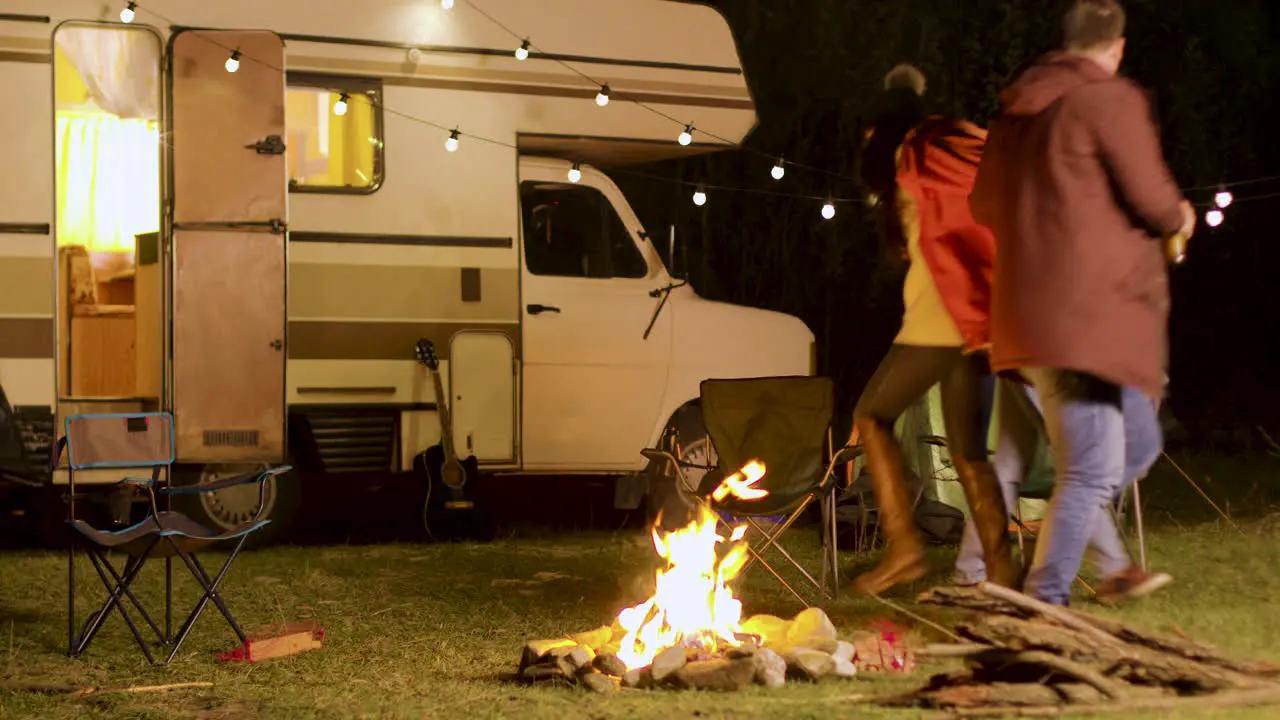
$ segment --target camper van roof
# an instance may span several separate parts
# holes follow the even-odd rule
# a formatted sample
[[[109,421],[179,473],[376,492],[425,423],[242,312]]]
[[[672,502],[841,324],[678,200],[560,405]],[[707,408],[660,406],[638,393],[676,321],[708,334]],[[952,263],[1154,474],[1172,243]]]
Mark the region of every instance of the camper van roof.
[[[732,32],[724,16],[707,4],[674,0],[458,0],[446,11],[439,0],[368,0],[360,5],[343,0],[227,0],[193,3],[188,0],[149,0],[139,4],[134,24],[149,26],[164,34],[176,29],[270,29],[286,41],[289,71],[381,76],[387,81],[533,97],[523,117],[512,118],[521,152],[582,160],[604,167],[652,161],[740,145],[756,124],[756,114]],[[16,49],[24,37],[47,39],[57,25],[69,21],[114,21],[125,4],[92,0],[59,0],[52,9],[46,0],[7,0],[0,49]],[[611,87],[612,106],[605,133],[595,120],[585,124],[570,117],[548,123],[535,97],[579,97],[588,103],[605,82]],[[694,142],[684,146],[673,142],[687,123],[695,126]],[[514,51],[527,38],[532,52],[525,61],[517,60]]]

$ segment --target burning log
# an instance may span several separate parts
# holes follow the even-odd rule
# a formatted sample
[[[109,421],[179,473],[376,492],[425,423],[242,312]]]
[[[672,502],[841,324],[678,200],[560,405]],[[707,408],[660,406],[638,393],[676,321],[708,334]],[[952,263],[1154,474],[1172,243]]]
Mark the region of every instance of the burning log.
[[[1169,638],[1133,629],[1120,623],[1045,604],[1008,589],[984,584],[976,588],[938,588],[921,595],[921,602],[970,609],[975,615],[955,629],[969,643],[922,647],[921,656],[964,658],[967,670],[937,675],[924,687],[910,693],[877,701],[882,705],[920,707],[947,710],[964,717],[1051,716],[1061,713],[1119,713],[1197,705],[1215,707],[1280,702],[1280,668],[1272,664],[1231,659],[1217,650],[1184,638]]]

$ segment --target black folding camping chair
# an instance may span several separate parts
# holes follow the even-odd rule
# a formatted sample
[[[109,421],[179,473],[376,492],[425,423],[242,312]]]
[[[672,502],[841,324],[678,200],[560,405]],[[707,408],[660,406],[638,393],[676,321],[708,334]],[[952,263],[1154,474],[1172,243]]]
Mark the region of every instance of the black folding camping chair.
[[[850,447],[823,464],[833,410],[833,382],[827,377],[783,377],[703,381],[700,390],[703,421],[717,459],[715,466],[697,466],[682,462],[670,449],[645,449],[642,454],[660,467],[670,468],[675,474],[677,490],[692,502],[708,503],[720,518],[745,518],[763,538],[749,547],[748,567],[757,561],[802,602],[808,602],[763,556],[771,547],[790,563],[825,597],[834,598],[838,593],[837,550],[835,533],[834,494],[836,479],[832,468],[851,460],[860,449]],[[816,578],[779,543],[779,539],[815,500],[820,504],[822,519],[822,560],[821,579]],[[754,459],[765,465],[765,474],[756,487],[769,492],[764,498],[743,501],[731,495],[718,500],[711,496],[724,479]],[[707,470],[695,488],[687,470]],[[769,528],[759,520],[770,516],[784,516],[782,521]]]
[[[249,536],[271,522],[261,519],[266,480],[291,469],[288,465],[239,475],[196,486],[172,487],[170,473],[175,456],[173,418],[168,412],[76,415],[65,418],[65,435],[57,442],[50,465],[57,469],[65,449],[68,472],[68,520],[73,536],[68,552],[68,655],[75,658],[83,654],[112,610],[117,610],[150,663],[157,662],[127,606],[127,601],[156,636],[160,645],[171,649],[163,665],[172,662],[191,629],[211,600],[218,608],[242,643],[247,639],[217,589]],[[138,523],[117,531],[102,531],[75,517],[76,472],[92,469],[149,471],[149,477],[125,477],[110,487],[115,491],[130,490],[144,493],[148,502],[148,516]],[[259,486],[259,506],[257,517],[227,532],[211,531],[170,507],[173,494],[210,492],[256,481]],[[85,550],[108,593],[107,601],[97,611],[90,613],[78,631],[76,624],[75,554],[77,546]],[[163,632],[133,592],[132,586],[148,559],[161,558],[165,561],[164,627]],[[201,597],[176,634],[172,634],[172,558],[180,558],[203,589]],[[198,558],[197,553],[222,542],[230,542],[231,552],[216,576],[210,576]],[[125,561],[122,572],[110,562],[109,553],[123,553]],[[157,496],[165,498],[165,510],[159,508]]]

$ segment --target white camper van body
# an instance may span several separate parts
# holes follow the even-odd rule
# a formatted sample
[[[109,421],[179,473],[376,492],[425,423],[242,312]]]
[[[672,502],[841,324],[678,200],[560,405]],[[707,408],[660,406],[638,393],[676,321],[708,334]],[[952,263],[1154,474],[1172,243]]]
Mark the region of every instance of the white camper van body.
[[[206,480],[246,464],[285,461],[330,472],[411,469],[413,456],[441,438],[432,381],[412,353],[420,336],[434,341],[451,405],[454,443],[488,472],[626,474],[644,469],[640,448],[653,444],[706,378],[811,374],[814,335],[795,317],[704,300],[673,279],[619,189],[598,169],[733,147],[754,128],[756,117],[729,26],[711,7],[664,0],[479,0],[444,9],[432,0],[374,0],[362,5],[326,0],[153,0],[138,3],[130,25],[119,22],[126,2],[0,0],[0,85],[6,91],[0,150],[14,171],[0,175],[0,383],[31,437],[53,433],[61,418],[77,412],[171,410],[176,418],[177,461]],[[125,245],[100,253],[92,224],[82,238],[70,217],[82,201],[66,167],[112,147],[103,125],[93,147],[73,122],[108,116],[147,122],[161,149],[133,163],[137,192],[154,194],[155,223],[142,222]],[[336,162],[334,99],[349,99],[367,121],[343,152],[368,158],[356,181],[315,187],[304,174]],[[233,490],[203,509],[221,525],[237,520]],[[586,212],[598,231],[572,236],[584,244],[571,259],[558,254]],[[532,42],[531,56],[516,58],[520,43],[493,19]],[[597,107],[595,81],[610,85],[612,103]],[[677,144],[682,121],[694,125],[694,143]],[[123,300],[108,296],[124,280],[130,289]],[[303,129],[291,124],[310,101]],[[445,148],[456,127],[457,149]]]

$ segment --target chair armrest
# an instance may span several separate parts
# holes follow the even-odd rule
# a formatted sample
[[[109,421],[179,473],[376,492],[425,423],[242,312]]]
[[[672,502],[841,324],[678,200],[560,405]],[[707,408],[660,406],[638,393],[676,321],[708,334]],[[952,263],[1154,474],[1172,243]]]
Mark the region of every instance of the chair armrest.
[[[208,483],[177,487],[169,487],[159,491],[165,494],[175,495],[211,492],[254,482],[264,482],[269,478],[291,470],[292,466],[285,465],[262,471],[252,471],[231,476]]]
[[[113,484],[116,487],[128,485],[140,488],[154,488],[155,482],[149,478],[126,477]]]
[[[864,454],[864,448],[860,445],[844,446],[837,451],[832,460],[832,466],[848,463],[856,459]]]

